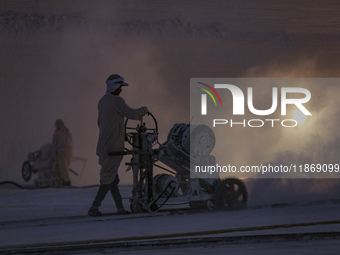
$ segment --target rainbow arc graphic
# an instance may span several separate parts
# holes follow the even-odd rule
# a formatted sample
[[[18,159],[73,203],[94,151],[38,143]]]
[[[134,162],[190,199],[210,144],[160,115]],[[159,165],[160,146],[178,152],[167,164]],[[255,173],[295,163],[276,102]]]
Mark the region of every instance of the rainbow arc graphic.
[[[217,104],[216,100],[214,96],[208,89],[210,89],[217,97],[220,102],[220,103],[222,107],[222,101],[219,94],[217,92],[214,88],[207,84],[202,82],[197,82],[197,83],[202,85],[206,87],[207,88],[196,87],[201,90],[202,90],[208,94],[211,97],[215,104],[216,107],[217,105]],[[202,94],[201,101],[201,114],[203,115],[207,115],[207,96],[206,94]]]
[[[217,97],[218,98],[221,105],[222,107],[222,102],[220,97],[216,90],[211,86],[207,84],[200,82],[196,82],[198,83],[205,86],[211,90]],[[206,92],[213,100],[215,104],[216,107],[217,105],[216,101],[215,99],[211,92],[204,88],[198,87],[197,88],[202,90]]]
[[[199,89],[205,92],[211,97],[214,102],[215,106],[217,106],[217,103],[215,98],[213,94],[208,90],[209,89],[216,95],[219,101],[221,106],[222,106],[222,102],[220,97],[216,90],[211,86],[207,84],[201,82],[197,82],[197,83],[202,85],[205,86],[206,88],[199,87],[196,87]],[[201,113],[202,115],[206,115],[207,114],[207,110],[206,95],[204,94],[202,94],[202,99],[201,104],[202,102],[201,109]]]

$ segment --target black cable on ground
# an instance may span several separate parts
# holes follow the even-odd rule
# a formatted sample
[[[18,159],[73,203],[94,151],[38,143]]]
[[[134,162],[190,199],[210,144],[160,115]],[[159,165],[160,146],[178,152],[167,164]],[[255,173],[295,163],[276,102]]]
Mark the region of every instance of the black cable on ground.
[[[4,182],[0,182],[0,185],[9,184],[11,184],[16,186],[21,189],[35,189],[52,188],[88,188],[97,187],[100,185],[79,186],[81,187],[71,186],[37,186],[29,185],[23,186],[15,182],[11,181],[2,181]]]
[[[3,181],[5,182],[0,182],[0,185],[7,184],[12,184],[22,189],[27,189],[25,187],[15,182],[11,181]]]

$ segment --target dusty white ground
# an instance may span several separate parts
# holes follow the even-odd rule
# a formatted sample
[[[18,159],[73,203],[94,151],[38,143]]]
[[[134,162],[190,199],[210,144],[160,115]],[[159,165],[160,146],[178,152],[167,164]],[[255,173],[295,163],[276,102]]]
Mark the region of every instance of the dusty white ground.
[[[234,211],[206,211],[191,213],[180,209],[176,212],[159,212],[154,214],[144,213],[124,215],[114,215],[115,208],[112,198],[108,195],[101,208],[102,212],[110,214],[102,217],[90,217],[85,215],[98,188],[53,188],[29,190],[24,190],[7,185],[0,187],[1,209],[0,228],[1,248],[18,248],[32,245],[37,246],[49,245],[59,243],[68,244],[91,243],[146,241],[157,239],[215,237],[266,235],[305,233],[332,232],[340,232],[340,220],[339,216],[340,206],[339,201],[325,201],[314,203],[278,206],[249,206],[246,210]],[[340,245],[339,237],[334,239],[330,237],[312,240],[278,240],[268,237],[256,241],[236,239],[243,244],[217,242],[212,245],[208,243],[203,247],[198,244],[175,246],[168,247],[173,254],[190,254],[190,252],[200,252],[204,254],[209,251],[219,254],[231,250],[235,254],[249,254],[251,247],[256,248],[255,254],[268,254],[273,247],[283,254],[287,252],[299,254],[310,252],[310,254],[337,254]],[[131,190],[131,186],[121,186],[125,207],[129,208],[128,200]],[[169,255],[169,251],[150,246],[151,252]],[[145,250],[137,252],[132,247],[132,254],[144,254]],[[101,254],[101,250],[92,249],[90,253]],[[273,229],[263,229],[264,225]],[[323,250],[327,245],[327,253]]]

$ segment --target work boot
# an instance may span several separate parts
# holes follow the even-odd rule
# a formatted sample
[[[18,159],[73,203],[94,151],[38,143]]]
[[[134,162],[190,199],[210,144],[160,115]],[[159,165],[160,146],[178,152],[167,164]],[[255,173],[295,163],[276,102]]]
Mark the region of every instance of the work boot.
[[[71,181],[65,181],[67,182],[63,181],[63,186],[71,186]]]
[[[102,213],[99,211],[98,207],[91,206],[91,207],[88,212],[87,215],[95,217],[102,216]]]
[[[118,215],[129,214],[128,210],[127,212],[124,208],[122,209],[118,209],[117,212]]]

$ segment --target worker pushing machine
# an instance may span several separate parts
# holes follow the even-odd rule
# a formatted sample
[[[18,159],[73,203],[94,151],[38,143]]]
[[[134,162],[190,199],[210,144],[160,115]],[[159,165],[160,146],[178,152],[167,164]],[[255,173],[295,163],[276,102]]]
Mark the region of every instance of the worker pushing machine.
[[[102,214],[98,209],[109,190],[116,204],[118,214],[123,214],[128,213],[124,208],[118,186],[119,181],[118,170],[123,156],[109,156],[109,152],[116,151],[123,151],[124,149],[125,132],[124,125],[124,117],[131,119],[137,120],[149,112],[145,106],[137,109],[130,108],[125,102],[123,98],[119,96],[122,91],[122,86],[128,86],[128,84],[124,82],[124,78],[117,74],[114,74],[109,76],[106,81],[107,87],[106,93],[100,100],[98,104],[98,116],[99,136],[96,153],[99,158],[99,164],[101,165],[100,176],[100,186],[96,196],[88,212],[88,216],[101,216]]]
[[[73,156],[72,152],[73,146],[73,141],[72,136],[69,130],[61,119],[57,119],[55,123],[56,130],[53,135],[52,146],[52,156],[51,154],[52,162],[52,168],[57,178],[62,183],[57,183],[57,185],[71,186],[71,181],[69,175],[69,168],[71,160]]]
[[[33,152],[28,153],[28,160],[24,161],[22,168],[22,176],[26,182],[30,181],[33,173],[39,173],[38,178],[34,180],[34,185],[39,187],[56,186],[71,186],[71,180],[68,172],[70,172],[78,177],[78,173],[74,171],[70,168],[71,161],[81,160],[84,163],[82,171],[83,172],[87,158],[77,157],[73,157],[73,142],[72,135],[68,128],[65,125],[63,119],[57,119],[55,122],[56,129],[53,134],[52,143],[47,143],[41,146],[40,149]]]

